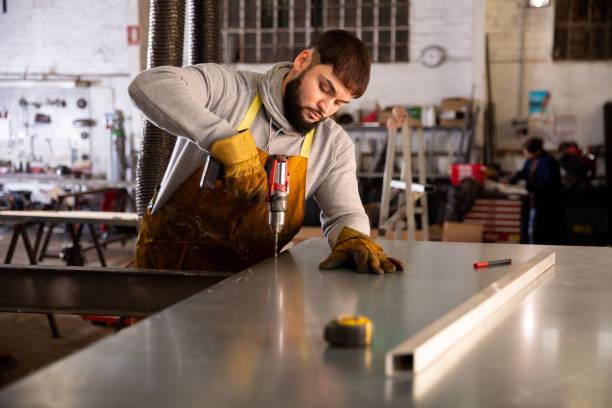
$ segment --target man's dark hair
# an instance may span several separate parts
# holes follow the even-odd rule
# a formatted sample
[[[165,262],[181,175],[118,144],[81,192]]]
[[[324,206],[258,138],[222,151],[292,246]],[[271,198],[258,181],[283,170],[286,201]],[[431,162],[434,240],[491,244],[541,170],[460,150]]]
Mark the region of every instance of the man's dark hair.
[[[352,96],[356,98],[360,97],[366,91],[370,77],[370,67],[371,63],[368,51],[364,43],[353,34],[347,31],[338,29],[325,31],[315,39],[308,48],[314,50],[318,59],[318,63],[332,66],[333,72],[347,88],[351,90]]]
[[[543,141],[541,138],[537,137],[531,137],[524,142],[523,147],[526,150],[530,153],[535,153],[539,152],[543,150]]]

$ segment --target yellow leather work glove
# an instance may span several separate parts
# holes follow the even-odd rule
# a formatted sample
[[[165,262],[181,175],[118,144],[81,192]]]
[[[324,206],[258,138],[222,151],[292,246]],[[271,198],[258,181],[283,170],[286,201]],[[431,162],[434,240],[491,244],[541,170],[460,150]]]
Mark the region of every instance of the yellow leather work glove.
[[[223,164],[225,173],[224,180],[224,190],[251,201],[260,202],[265,200],[267,195],[267,175],[260,161],[258,151],[249,129],[235,135],[214,142],[211,148],[211,153],[214,158]]]
[[[386,256],[382,248],[378,245],[366,235],[348,227],[344,227],[339,235],[336,243],[332,249],[332,254],[319,265],[319,269],[336,269],[344,266],[353,268],[359,273],[368,273],[379,274],[395,272],[396,270],[403,271],[403,266],[402,262],[396,259]]]

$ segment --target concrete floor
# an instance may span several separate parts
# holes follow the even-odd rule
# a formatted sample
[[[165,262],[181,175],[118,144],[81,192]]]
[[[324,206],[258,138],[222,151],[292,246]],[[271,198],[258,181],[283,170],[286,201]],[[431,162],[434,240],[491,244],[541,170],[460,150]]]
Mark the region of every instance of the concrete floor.
[[[61,338],[52,338],[46,316],[42,314],[32,314],[0,313],[0,355],[8,354],[15,358],[17,362],[16,367],[4,372],[0,372],[0,388],[27,375],[32,372],[89,345],[98,340],[115,332],[113,328],[94,325],[89,321],[83,320],[80,316],[56,315]],[[106,261],[109,266],[125,266],[132,257],[135,239],[127,241],[124,246],[119,242],[109,244],[105,252]],[[3,226],[0,229],[0,260],[4,260],[11,237],[11,230]],[[48,254],[57,254],[64,240],[60,229],[55,232],[48,250]],[[27,257],[22,242],[18,243],[12,263],[17,264],[28,264]],[[87,266],[101,266],[94,250],[86,252]],[[47,258],[41,263],[49,265],[64,265],[63,261],[57,258]],[[34,240],[35,228],[31,228],[30,237]],[[84,234],[83,244],[88,245]]]

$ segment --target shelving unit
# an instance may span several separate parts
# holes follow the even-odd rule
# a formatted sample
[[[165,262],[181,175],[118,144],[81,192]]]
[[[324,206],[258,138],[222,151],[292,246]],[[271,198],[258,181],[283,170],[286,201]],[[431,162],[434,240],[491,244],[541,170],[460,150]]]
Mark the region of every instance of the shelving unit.
[[[448,177],[448,165],[454,162],[468,162],[473,142],[473,132],[469,129],[462,127],[446,127],[436,126],[423,128],[426,157],[426,171],[430,181]],[[351,126],[344,127],[356,146],[356,156],[358,177],[361,179],[382,178],[387,141],[387,128],[382,126]],[[401,160],[402,148],[401,139],[396,146],[397,160]],[[411,149],[415,156],[417,150],[416,141],[413,140],[413,145]],[[398,162],[395,169],[399,169]],[[421,128],[412,127],[416,130]]]

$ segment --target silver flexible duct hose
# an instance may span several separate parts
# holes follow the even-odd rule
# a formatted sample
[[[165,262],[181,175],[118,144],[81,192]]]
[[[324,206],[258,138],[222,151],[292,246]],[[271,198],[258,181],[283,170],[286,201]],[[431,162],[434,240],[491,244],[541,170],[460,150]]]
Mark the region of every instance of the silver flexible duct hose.
[[[190,39],[189,54],[188,58],[189,64],[194,64],[211,62],[222,63],[221,42],[221,26],[218,0],[187,0],[187,9],[189,25]]]
[[[150,6],[147,69],[165,65],[182,66],[183,56],[185,13],[185,0],[151,0]],[[141,216],[145,214],[147,206],[151,199],[164,174],[176,140],[175,136],[160,129],[145,120],[142,142],[138,160],[136,186],[136,201],[137,213]]]

